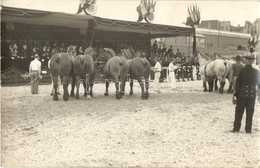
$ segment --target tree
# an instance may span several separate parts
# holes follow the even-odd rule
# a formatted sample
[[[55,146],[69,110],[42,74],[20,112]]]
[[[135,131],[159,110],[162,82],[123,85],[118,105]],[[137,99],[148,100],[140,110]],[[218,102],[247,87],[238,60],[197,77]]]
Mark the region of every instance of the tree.
[[[193,27],[195,30],[195,26],[199,25],[200,23],[200,9],[196,6],[198,5],[195,5],[188,7],[188,16],[186,20],[186,25],[189,26]],[[193,38],[193,55],[196,50],[196,33],[194,33]]]

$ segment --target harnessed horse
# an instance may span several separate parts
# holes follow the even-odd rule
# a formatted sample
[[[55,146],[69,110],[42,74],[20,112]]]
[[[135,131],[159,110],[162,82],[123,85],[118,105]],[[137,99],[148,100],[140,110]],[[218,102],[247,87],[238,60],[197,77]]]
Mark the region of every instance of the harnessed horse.
[[[58,95],[57,91],[58,83],[58,76],[61,75],[63,80],[62,82],[63,86],[64,93],[63,94],[63,98],[66,102],[69,98],[68,88],[69,78],[74,76],[73,68],[74,60],[74,55],[76,54],[75,50],[75,46],[74,48],[74,52],[72,53],[56,53],[51,57],[50,64],[50,69],[54,86],[54,89],[53,100],[58,100]],[[73,84],[75,84],[74,77],[72,83],[72,87],[73,89]]]
[[[133,80],[135,79],[139,82],[141,89],[141,98],[144,99],[148,99],[149,97],[149,78],[150,74],[151,66],[150,62],[145,58],[141,58],[142,53],[138,51],[137,51],[132,59],[128,60],[129,67],[129,71],[130,83],[130,95],[133,95]],[[129,52],[125,52],[123,49],[122,54],[122,55],[128,58],[130,58],[132,57],[128,55],[132,54]]]
[[[84,94],[85,98],[86,96],[89,98],[93,97],[93,93],[94,77],[94,66],[93,55],[95,55],[95,52],[93,48],[87,48],[84,53],[84,55],[79,55],[75,57],[74,64],[74,72],[76,79],[76,85],[77,89],[76,94],[76,99],[79,99],[79,91],[80,83],[83,82],[83,85],[85,89]]]
[[[209,85],[209,90],[210,92],[213,91],[213,78],[216,76],[220,83],[220,87],[219,92],[220,93],[222,94],[224,89],[223,89],[225,84],[225,80],[227,76],[228,72],[228,65],[225,61],[220,59],[212,60],[208,57],[202,54],[201,52],[197,51],[196,50],[195,55],[198,59],[200,67],[199,68],[199,69],[203,83],[204,91],[207,91],[206,81],[208,81]]]
[[[106,96],[108,96],[109,80],[110,79],[114,80],[115,84],[116,92],[116,99],[121,99],[124,94],[125,88],[125,84],[127,77],[129,67],[126,58],[121,56],[116,56],[115,52],[111,49],[106,49],[100,54],[105,54],[108,61],[107,62],[104,67],[104,71],[106,87],[106,90],[104,94]]]

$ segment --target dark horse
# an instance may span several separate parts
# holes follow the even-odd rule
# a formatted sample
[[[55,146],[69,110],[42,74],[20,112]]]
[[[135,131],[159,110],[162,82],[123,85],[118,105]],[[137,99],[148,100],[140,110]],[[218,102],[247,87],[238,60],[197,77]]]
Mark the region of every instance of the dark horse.
[[[50,64],[50,68],[51,74],[53,78],[54,89],[53,100],[58,100],[58,95],[57,91],[58,83],[58,78],[59,74],[61,76],[63,80],[62,81],[64,93],[63,94],[63,98],[66,102],[69,98],[68,88],[69,78],[72,77],[73,77],[74,73],[73,72],[73,68],[74,56],[76,55],[75,48],[77,47],[73,46],[69,46],[69,49],[67,50],[72,50],[72,52],[68,53],[56,53],[51,57]],[[72,83],[75,84],[75,83],[74,79]]]
[[[109,80],[110,79],[114,80],[115,84],[116,92],[116,99],[121,99],[124,94],[125,84],[127,77],[129,67],[128,66],[127,59],[124,57],[120,56],[116,56],[114,51],[111,49],[103,49],[101,52],[101,54],[103,58],[107,58],[107,61],[104,67],[104,72],[106,87],[105,96],[108,96]]]
[[[84,55],[79,55],[75,57],[74,64],[74,74],[76,79],[76,83],[77,89],[75,98],[78,99],[79,99],[79,91],[80,83],[82,82],[81,79],[85,79],[83,81],[83,85],[85,89],[84,94],[85,98],[86,96],[89,98],[93,97],[93,93],[94,77],[94,64],[93,57],[91,56],[95,55],[95,52],[93,48],[90,47],[85,50]]]
[[[148,99],[149,97],[149,81],[151,66],[150,62],[145,58],[141,57],[142,55],[143,54],[139,51],[137,51],[134,56],[133,59],[128,60],[129,67],[129,71],[130,83],[130,95],[133,95],[133,81],[134,79],[138,81],[140,85],[141,89],[141,98],[144,99]],[[129,57],[129,52],[126,52],[126,50],[123,50],[122,55]],[[144,85],[145,82],[145,87]]]

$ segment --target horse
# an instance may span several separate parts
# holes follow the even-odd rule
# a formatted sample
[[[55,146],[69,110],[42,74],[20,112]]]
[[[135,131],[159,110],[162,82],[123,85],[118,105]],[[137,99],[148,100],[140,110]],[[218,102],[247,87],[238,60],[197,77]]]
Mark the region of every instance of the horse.
[[[95,55],[95,52],[93,48],[89,47],[84,51],[84,55],[79,55],[75,57],[74,64],[74,73],[76,80],[76,85],[77,89],[75,98],[78,99],[79,99],[79,89],[82,78],[83,80],[84,78],[83,85],[85,89],[84,92],[84,96],[89,98],[93,97],[93,93],[94,77],[95,77],[94,72],[94,64],[93,57],[91,57]]]
[[[111,49],[104,49],[101,54],[102,55],[107,59],[107,61],[104,67],[104,72],[105,80],[106,90],[104,94],[106,96],[108,96],[109,80],[109,79],[113,79],[115,83],[116,91],[116,96],[115,94],[116,99],[121,99],[124,94],[125,88],[125,83],[126,81],[129,68],[126,57],[120,56],[116,56],[115,52]]]
[[[212,92],[213,90],[213,80],[215,76],[216,76],[220,83],[220,87],[219,92],[220,93],[222,94],[224,90],[225,80],[227,76],[228,72],[228,65],[225,61],[220,59],[211,60],[207,59],[210,57],[207,57],[200,52],[196,50],[195,55],[198,59],[200,67],[199,68],[199,69],[203,83],[204,90],[202,91],[207,91],[206,81],[210,82],[209,83],[209,91]]]
[[[231,93],[233,92],[233,88],[232,81],[233,80],[232,77],[233,79],[232,74],[232,64],[236,63],[235,62],[234,60],[227,58],[224,57],[219,54],[215,53],[214,54],[215,59],[221,59],[225,61],[228,65],[228,71],[227,78],[229,82],[229,87],[227,91],[227,93]],[[217,80],[215,80],[215,91],[218,87],[217,84]]]
[[[74,55],[76,55],[75,48],[77,47],[73,46],[69,46],[69,49],[67,50],[72,50],[72,52],[70,53],[56,53],[53,55],[52,56],[50,62],[50,71],[53,79],[54,89],[53,100],[57,101],[58,99],[57,86],[58,88],[58,78],[59,74],[62,78],[63,90],[64,91],[63,96],[63,98],[66,102],[69,98],[68,88],[69,78],[74,76],[73,68],[74,60]],[[75,82],[73,77],[73,81],[72,84],[73,86]]]
[[[151,66],[150,62],[145,58],[141,58],[142,53],[139,51],[137,51],[132,59],[128,60],[129,67],[129,71],[130,85],[130,95],[133,95],[133,81],[134,79],[138,81],[140,85],[141,89],[141,99],[148,99],[149,97],[149,81]],[[122,55],[129,58],[131,53],[126,51],[127,50],[123,50],[122,53]],[[145,82],[145,87],[144,85]]]

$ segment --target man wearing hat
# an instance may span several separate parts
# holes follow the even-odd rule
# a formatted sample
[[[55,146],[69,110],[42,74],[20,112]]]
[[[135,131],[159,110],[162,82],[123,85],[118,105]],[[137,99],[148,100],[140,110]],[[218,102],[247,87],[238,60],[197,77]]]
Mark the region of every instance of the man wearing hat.
[[[232,64],[231,70],[231,74],[230,74],[232,78],[231,77],[232,81],[233,89],[235,90],[236,83],[237,77],[241,69],[245,67],[244,66],[241,62],[241,58],[238,54],[235,59],[236,61],[236,63]]]
[[[39,61],[39,57],[40,58],[38,54],[35,54],[34,56],[34,60],[30,62],[29,71],[30,76],[31,80],[31,93],[34,94],[38,94],[38,90],[39,80],[41,77],[41,62]]]
[[[252,122],[254,110],[256,94],[256,86],[260,84],[259,71],[255,69],[251,66],[254,61],[254,56],[245,56],[245,58],[246,66],[238,73],[236,84],[235,91],[234,95],[237,101],[235,111],[235,118],[233,128],[234,129],[229,132],[239,132],[241,126],[241,122],[244,111],[245,108],[246,110],[246,124],[245,129],[246,133],[251,133],[252,129]]]

